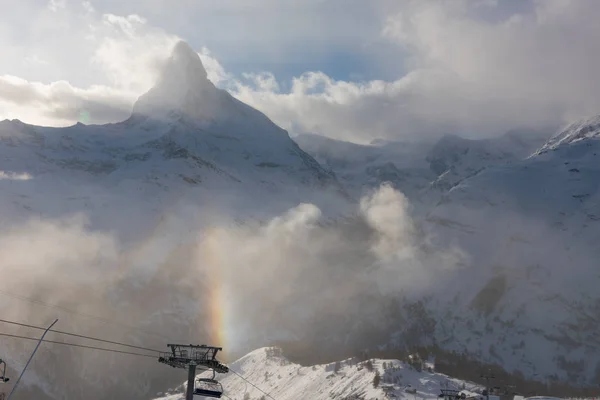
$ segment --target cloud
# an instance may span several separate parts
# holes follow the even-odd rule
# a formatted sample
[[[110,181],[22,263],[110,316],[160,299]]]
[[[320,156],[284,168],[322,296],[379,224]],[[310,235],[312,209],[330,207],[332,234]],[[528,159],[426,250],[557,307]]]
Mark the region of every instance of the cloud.
[[[60,17],[70,25],[70,36],[62,42],[67,51],[57,48],[55,53],[44,57],[45,51],[36,51],[33,46],[24,60],[24,65],[38,76],[40,71],[64,66],[60,74],[51,74],[49,83],[7,74],[0,76],[0,119],[20,119],[29,123],[53,126],[67,126],[78,122],[98,124],[121,121],[129,117],[134,101],[152,86],[173,45],[180,39],[176,36],[152,26],[141,16],[134,14],[123,16],[97,13],[90,2],[83,2],[80,8],[70,7],[58,7],[59,3],[54,4],[53,11],[60,12]],[[207,48],[201,48],[199,54],[206,66],[210,79],[218,85],[232,78]],[[55,16],[47,15],[42,11],[39,17],[54,35],[65,34],[62,28],[49,24],[49,20]],[[81,70],[90,71],[86,80],[80,80],[76,77]],[[11,59],[11,53],[7,52],[5,59]],[[56,76],[61,76],[59,80],[52,80]],[[84,84],[78,86],[73,80]],[[89,76],[93,76],[96,80],[89,80]]]
[[[109,338],[116,341],[154,346],[159,340],[144,327],[152,314],[148,310],[140,311],[135,304],[139,293],[129,287],[127,294],[121,292],[130,282],[120,276],[126,266],[125,254],[114,234],[94,229],[86,216],[79,214],[58,219],[32,218],[24,223],[14,224],[5,223],[0,234],[0,270],[2,274],[0,293],[3,306],[3,319],[39,326],[48,324],[56,318],[60,320],[54,329],[95,337]],[[148,390],[145,378],[149,373],[163,382],[177,382],[173,374],[154,363],[147,365],[143,374],[132,373],[140,358],[79,348],[48,344],[36,354],[36,364],[24,379],[23,392],[35,393],[34,387],[38,385],[50,398],[85,391],[94,391],[94,385],[106,380],[106,370],[117,368],[121,378],[143,383],[141,390]],[[13,371],[23,365],[31,350],[29,342],[11,338],[2,341],[2,357]],[[140,386],[130,384],[122,385],[114,381],[108,392],[138,398]],[[50,333],[46,339],[89,346],[97,342]],[[36,335],[35,331],[2,322],[2,332],[32,337]],[[69,362],[55,364],[55,356]],[[159,326],[156,331],[168,332]],[[54,382],[62,382],[58,387]]]
[[[40,325],[53,316],[60,318],[60,329],[153,348],[163,348],[166,340],[196,340],[225,345],[230,355],[268,344],[275,338],[294,337],[311,340],[315,332],[344,337],[353,344],[377,341],[364,333],[377,323],[385,337],[390,321],[380,312],[387,298],[402,295],[412,297],[428,292],[444,279],[443,272],[455,271],[459,259],[445,256],[455,250],[440,247],[435,253],[437,258],[428,259],[423,249],[426,239],[415,227],[410,215],[410,206],[402,194],[384,186],[363,199],[354,220],[333,224],[324,219],[320,209],[314,204],[302,204],[256,223],[234,224],[229,215],[198,207],[184,207],[183,217],[170,210],[153,230],[137,232],[135,240],[119,241],[124,225],[111,225],[113,232],[99,230],[83,214],[51,219],[34,218],[24,223],[6,224],[0,235],[0,269],[3,275],[1,291],[16,294],[19,298],[7,297],[7,318]],[[110,387],[117,396],[143,397],[151,380],[154,391],[179,381],[180,374],[166,372],[163,365],[149,366],[142,371],[132,367],[139,359],[76,349],[71,352],[55,345],[39,355],[38,366],[50,365],[57,351],[70,361],[54,369],[34,368],[40,378],[37,383],[60,381],[62,394],[86,390],[93,397],[106,383],[105,371],[109,368],[121,379]],[[14,363],[23,359],[17,342],[9,342],[2,356]],[[76,311],[78,315],[22,301],[24,297]],[[126,220],[126,226],[141,226],[133,215]],[[354,321],[362,321],[365,326],[351,328]],[[86,318],[82,314],[96,316],[106,320]],[[211,222],[200,217],[209,213]],[[222,318],[215,316],[216,306]],[[113,211],[101,218],[111,218]]]
[[[1,171],[0,169],[0,180],[17,180],[15,181],[29,180],[33,178],[29,173],[21,173],[9,172]]]
[[[404,296],[413,299],[436,289],[449,273],[455,273],[467,256],[455,248],[439,247],[435,250],[430,249],[428,235],[417,228],[411,217],[411,209],[406,196],[385,185],[361,200],[356,219],[347,224],[324,224],[320,208],[311,204],[302,204],[257,226],[246,226],[236,229],[226,225],[217,226],[202,233],[194,264],[208,267],[210,275],[221,276],[213,285],[225,285],[228,301],[222,306],[230,313],[229,318],[236,324],[228,334],[231,338],[229,346],[232,350],[247,349],[264,343],[263,335],[273,338],[280,335],[303,339],[311,337],[313,331],[326,330],[329,336],[343,331],[349,341],[365,340],[360,331],[351,331],[345,324],[350,320],[378,326],[384,331],[389,321],[381,320],[381,313],[373,311],[379,309],[387,296]],[[330,320],[325,323],[316,322],[325,316]],[[371,298],[368,303],[361,300],[367,297]],[[256,332],[255,338],[248,332]]]
[[[231,31],[216,42],[205,40],[217,48],[197,46],[212,80],[241,100],[259,109],[293,134],[311,132],[358,142],[369,142],[375,138],[429,138],[448,133],[477,137],[496,135],[515,128],[555,129],[557,125],[600,111],[599,84],[596,76],[600,62],[598,43],[591,39],[600,33],[595,21],[600,12],[596,1],[567,2],[558,0],[521,2],[517,6],[504,2],[467,0],[431,1],[374,2],[367,11],[354,2],[347,9],[368,13],[370,28],[354,38],[359,45],[369,47],[367,41],[388,41],[387,60],[375,55],[369,60],[374,68],[396,71],[397,80],[344,81],[320,71],[306,71],[287,81],[272,71],[233,72],[227,67],[231,60]],[[122,119],[133,99],[149,88],[169,50],[179,36],[192,35],[186,29],[190,14],[197,12],[223,17],[226,25],[246,12],[257,13],[267,7],[267,1],[247,6],[235,1],[216,4],[187,2],[162,21],[162,25],[181,30],[169,33],[155,25],[163,3],[157,0],[147,4],[145,10],[150,19],[133,13],[119,14],[96,12],[90,3],[69,6],[52,13],[48,10],[36,17],[40,22],[33,35],[36,40],[25,53],[6,42],[3,61],[14,75],[31,81],[56,82],[65,79],[82,94],[92,86],[110,88],[117,97],[107,97],[97,122]],[[35,105],[17,108],[5,93],[0,117],[10,115],[32,122],[41,121],[62,125],[76,121],[79,112],[69,109],[55,114]],[[235,40],[247,43],[257,37],[262,46],[286,55],[295,42],[290,35],[297,31],[293,21],[276,39],[267,39],[262,30],[243,33],[240,24]],[[282,13],[295,13],[298,21],[326,6],[317,1],[302,5],[292,0],[256,17],[263,19],[281,17]],[[68,51],[47,51],[53,47],[45,38],[50,35],[62,38]],[[324,13],[339,33],[351,29],[335,15]],[[258,50],[244,55],[250,63],[270,58]],[[318,29],[312,33],[322,35],[322,42],[337,46],[342,44]],[[15,60],[27,60],[27,68],[16,67]],[[378,25],[380,37],[373,37],[369,30]],[[131,11],[128,7],[112,4],[116,10]],[[51,23],[58,17],[65,22],[60,25]],[[282,53],[283,37],[288,46]],[[243,53],[236,52],[237,62]]]
[[[88,123],[105,123],[125,119],[130,115],[131,105],[135,98],[131,93],[105,86],[92,86],[86,89],[77,88],[65,81],[61,81],[45,84],[38,82],[32,82],[13,76],[0,76],[0,118],[5,119],[21,119],[43,125],[60,126],[68,126],[78,121]],[[82,119],[83,112],[87,118]]]
[[[497,22],[475,18],[469,5],[473,2],[411,2],[407,10],[391,18],[383,32],[389,37],[412,50],[416,69],[442,71],[454,80],[460,90],[447,99],[457,101],[464,117],[468,106],[475,115],[481,113],[482,122],[489,121],[491,126],[505,124],[512,119],[513,123],[532,124],[537,120],[552,123],[597,112],[600,108],[596,73],[600,60],[597,55],[600,45],[590,38],[597,36],[600,30],[592,21],[600,15],[600,8],[595,1],[568,2],[557,0],[553,1],[534,1],[531,12],[514,13]],[[489,3],[491,8],[498,8],[501,3]]]
[[[26,65],[33,70],[40,71],[65,65],[60,74],[50,74],[63,77],[48,83],[6,74],[0,76],[0,119],[17,118],[29,123],[56,126],[70,125],[76,122],[95,123],[117,122],[125,119],[130,115],[133,101],[152,86],[166,56],[177,39],[176,35],[171,35],[150,26],[139,15],[118,16],[110,14],[98,15],[89,2],[84,2],[80,9],[69,7],[60,10],[60,18],[70,25],[72,37],[65,38],[63,44],[68,50],[45,55],[44,50],[33,50],[25,59]],[[51,25],[48,21],[52,17],[42,13],[40,17],[44,24],[48,24],[47,30],[56,35],[66,34],[61,26]],[[82,70],[88,71],[87,79],[80,81],[76,78]],[[98,81],[90,81],[89,76],[94,76]],[[89,84],[77,85],[73,81],[83,83]]]
[[[146,91],[152,86],[156,79],[166,56],[179,38],[163,31],[149,26],[144,18],[134,14],[124,17],[111,14],[106,14],[101,17],[101,22],[91,31],[92,38],[98,43],[91,60],[92,64],[99,66],[108,77],[110,85],[134,93],[142,93]]]
[[[476,15],[475,6],[487,9],[488,13],[498,13],[501,2],[484,3],[469,1],[446,2],[440,1],[411,1],[398,13],[388,18],[382,31],[383,35],[398,44],[407,54],[405,62],[409,72],[394,82],[371,81],[364,83],[337,81],[322,73],[307,73],[293,80],[290,90],[283,93],[268,89],[256,82],[241,83],[235,93],[238,97],[262,110],[282,125],[297,132],[314,132],[338,138],[367,142],[376,137],[392,138],[427,136],[454,133],[477,137],[496,135],[514,128],[550,128],[576,118],[597,113],[600,109],[600,100],[597,73],[600,62],[598,41],[590,39],[600,34],[598,26],[592,21],[600,15],[599,3],[592,1],[573,2],[555,1],[534,2],[532,10],[515,12],[498,21]]]
[[[16,290],[27,288],[29,292],[38,284],[45,286],[44,282],[50,279],[53,285],[60,286],[64,285],[93,284],[104,275],[108,274],[115,263],[117,252],[116,244],[110,236],[102,233],[89,232],[89,223],[83,215],[77,215],[62,221],[42,220],[34,219],[25,224],[6,227],[0,235],[0,251],[3,255],[0,265],[4,275],[3,284]],[[62,245],[68,243],[72,251],[67,251]],[[66,280],[55,279],[58,276],[69,276]],[[12,284],[6,284],[7,279]]]
[[[66,0],[50,0],[48,4],[48,8],[52,11],[55,12],[59,10],[60,9],[64,9],[66,6]]]
[[[221,64],[213,55],[210,50],[205,47],[202,47],[198,54],[207,72],[208,78],[213,83],[218,86],[219,85],[227,82],[233,79],[233,77],[230,73],[226,72],[225,68]]]

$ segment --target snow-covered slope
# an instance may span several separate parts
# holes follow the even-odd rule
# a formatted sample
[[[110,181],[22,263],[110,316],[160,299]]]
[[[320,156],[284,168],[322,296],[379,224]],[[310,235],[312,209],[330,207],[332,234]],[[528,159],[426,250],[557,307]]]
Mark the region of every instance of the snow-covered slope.
[[[551,138],[537,153],[542,153],[546,151],[555,149],[560,146],[591,138],[598,138],[600,135],[600,115],[575,122],[568,126],[556,135]]]
[[[4,169],[26,170],[33,175],[73,171],[105,176],[131,172],[137,164],[148,161],[152,164],[168,165],[170,160],[184,161],[197,170],[197,180],[201,181],[201,176],[215,174],[229,181],[238,182],[255,178],[258,173],[264,182],[277,183],[285,179],[292,183],[317,186],[336,185],[335,179],[291,140],[287,132],[277,126],[262,113],[240,102],[223,90],[216,88],[208,79],[199,57],[186,43],[179,42],[165,66],[156,85],[135,103],[131,118],[121,123],[98,126],[87,126],[80,124],[67,128],[45,128],[26,125],[18,121],[2,121],[0,128],[4,157],[2,165]],[[32,157],[15,157],[14,152],[29,153]],[[188,183],[195,179],[189,176]]]
[[[556,136],[529,158],[509,165],[490,167],[454,186],[428,216],[429,225],[438,232],[438,240],[456,243],[472,257],[469,269],[454,284],[450,283],[444,297],[430,305],[437,322],[436,338],[448,348],[480,356],[484,359],[524,373],[528,377],[540,376],[582,385],[597,382],[600,377],[600,339],[596,328],[600,322],[600,275],[596,264],[600,254],[597,239],[600,235],[600,139],[591,133],[598,129],[595,125],[579,124]]]
[[[338,210],[345,194],[335,177],[298,146],[285,131],[274,124],[263,114],[235,99],[225,91],[216,88],[208,79],[199,57],[187,44],[181,42],[176,46],[155,87],[141,97],[135,105],[131,118],[121,123],[98,126],[77,125],[66,128],[47,128],[28,125],[16,120],[0,122],[0,207],[13,219],[32,215],[57,216],[84,210],[93,217],[110,208],[115,219],[106,220],[106,214],[96,219],[104,228],[121,219],[119,208],[125,213],[160,214],[164,207],[183,197],[194,198],[196,202],[217,204],[221,207],[244,200],[244,211],[265,205],[258,197],[275,198],[279,211],[301,199],[315,202],[329,198]],[[125,203],[138,205],[134,211],[116,205]],[[44,193],[43,199],[35,193]],[[234,211],[241,207],[229,207]]]
[[[204,229],[214,224],[234,224],[247,220],[270,218],[304,202],[312,203],[333,214],[343,211],[349,199],[336,179],[263,114],[237,100],[211,83],[197,54],[184,43],[179,43],[167,61],[156,85],[135,104],[131,118],[119,123],[96,126],[76,125],[65,128],[51,128],[28,125],[17,120],[0,121],[0,234],[11,251],[11,258],[2,257],[1,266],[16,271],[0,281],[1,290],[13,289],[22,296],[40,298],[72,309],[87,308],[84,313],[109,315],[137,326],[152,326],[178,338],[210,334],[202,321],[211,310],[203,289],[207,287],[204,271],[194,266],[193,249]],[[83,390],[91,391],[90,397],[102,398],[97,389],[108,385],[125,397],[137,397],[149,389],[148,372],[137,372],[120,364],[137,384],[129,385],[123,377],[105,376],[102,369],[109,369],[116,361],[107,357],[85,366],[71,362],[49,369],[53,354],[40,352],[37,384],[56,398],[75,397]],[[98,335],[105,334],[114,339],[147,343],[147,339],[90,326],[90,321],[67,321],[61,316],[62,329]],[[48,310],[15,301],[10,311],[24,309],[15,319],[47,320]],[[17,362],[23,359],[25,352],[17,340],[4,349],[2,357]],[[83,214],[88,221],[70,220],[74,214]],[[86,359],[75,354],[78,362]]]
[[[419,372],[408,365],[397,360],[387,360],[375,359],[368,362],[361,362],[351,359],[329,364],[303,367],[287,360],[278,348],[262,348],[252,352],[231,364],[232,372],[217,377],[222,383],[225,395],[232,399],[258,399],[267,398],[266,393],[278,400],[326,400],[330,399],[349,400],[358,400],[395,398],[412,400],[416,398],[427,399],[437,398],[442,388],[454,388],[463,392],[468,396],[475,396],[483,388],[438,373],[425,371]],[[171,393],[156,399],[169,400],[184,400],[185,383]],[[380,377],[380,381],[375,388],[374,379],[377,373]],[[202,373],[197,377],[212,377],[211,373]],[[249,382],[262,390],[255,389]]]
[[[442,194],[464,179],[477,173],[490,166],[510,164],[528,157],[545,142],[549,135],[544,132],[530,131],[511,131],[502,136],[486,139],[465,139],[455,135],[444,136],[437,143],[419,142],[398,142],[378,140],[369,145],[361,145],[335,140],[312,134],[299,135],[295,139],[302,147],[324,166],[332,171],[351,193],[357,198],[367,190],[371,190],[385,182],[391,183],[393,187],[403,192],[420,209],[427,210],[438,201]]]
[[[487,139],[465,139],[455,135],[448,135],[439,140],[427,155],[427,160],[437,177],[433,185],[439,190],[448,190],[462,180],[477,173],[487,167],[498,165],[505,165],[524,159],[534,152],[547,139],[547,135],[536,132],[509,132],[501,136]]]
[[[313,134],[304,134],[294,137],[299,145],[310,154],[324,166],[334,172],[339,179],[355,198],[359,198],[367,191],[377,187],[387,181],[410,198],[415,198],[417,194],[428,186],[430,182],[438,176],[430,169],[425,157],[432,145],[428,143],[378,142],[368,145],[362,145],[336,140]]]

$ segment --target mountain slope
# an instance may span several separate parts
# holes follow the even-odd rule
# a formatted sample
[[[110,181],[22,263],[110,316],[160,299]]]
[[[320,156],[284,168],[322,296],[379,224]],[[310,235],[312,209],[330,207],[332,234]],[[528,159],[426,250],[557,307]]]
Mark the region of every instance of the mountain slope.
[[[475,385],[432,372],[418,372],[406,364],[395,360],[370,360],[372,370],[367,363],[351,359],[336,363],[305,367],[292,363],[282,356],[278,348],[263,348],[254,351],[236,361],[230,366],[235,373],[231,373],[217,377],[222,383],[225,395],[233,399],[261,399],[267,393],[277,400],[299,400],[310,399],[319,400],[336,399],[357,400],[393,398],[437,398],[441,388],[448,386],[459,389],[464,388],[463,392],[468,395],[474,395],[482,389]],[[165,400],[182,400],[186,397],[182,393],[185,388],[185,384],[172,391],[177,393],[159,398]],[[376,372],[382,377],[376,388],[373,383]],[[263,391],[258,390],[244,380],[240,375]],[[416,390],[415,394],[405,391],[409,387]],[[205,373],[198,376],[209,377],[213,375]]]
[[[384,182],[388,182],[410,198],[414,198],[435,179],[437,175],[431,171],[425,157],[432,145],[427,143],[412,143],[394,142],[376,143],[369,145],[360,145],[332,139],[312,134],[302,134],[295,138],[299,145],[323,165],[335,173],[338,178],[353,195],[357,199],[366,192],[378,187]]]
[[[438,177],[432,186],[446,191],[462,180],[477,173],[487,167],[499,165],[507,165],[526,158],[536,150],[549,136],[539,132],[516,132],[512,131],[498,137],[478,140],[461,138],[455,135],[447,135],[439,140],[427,155],[427,159],[431,169]]]
[[[33,126],[17,121],[0,121],[0,219],[3,223],[0,239],[8,257],[2,257],[3,277],[0,290],[14,289],[20,296],[40,299],[91,315],[104,315],[139,326],[151,326],[169,338],[208,337],[213,333],[201,322],[213,312],[207,300],[211,278],[195,256],[199,240],[215,225],[227,226],[274,217],[303,202],[317,204],[324,210],[342,213],[349,200],[336,178],[305,152],[286,133],[263,114],[237,100],[208,81],[199,56],[184,43],[177,44],[156,85],[135,104],[131,118],[115,124],[53,128]],[[98,389],[107,386],[121,397],[138,398],[160,382],[148,379],[154,372],[138,371],[119,361],[121,377],[103,375],[118,362],[109,356],[99,356],[92,362],[82,355],[67,353],[73,359],[53,369],[53,352],[38,352],[37,378],[27,383],[44,388],[52,398],[79,398],[82,392],[90,392],[89,398],[103,398]],[[62,329],[154,346],[158,341],[91,324],[89,320],[70,320],[61,316]],[[46,321],[48,309],[13,302],[14,320]],[[3,357],[17,364],[24,354],[17,340],[4,349]]]
[[[589,138],[598,138],[600,135],[600,116],[593,116],[593,117],[572,123],[556,135],[551,138],[537,153],[542,153],[549,150],[553,150],[562,145],[565,145]]]
[[[0,169],[4,175],[0,182],[4,199],[0,202],[10,215],[26,217],[33,212],[44,216],[57,216],[79,211],[98,211],[98,202],[85,199],[103,198],[106,205],[122,203],[123,199],[155,211],[187,193],[201,202],[217,203],[221,206],[236,201],[237,196],[255,197],[276,196],[289,205],[306,195],[307,201],[328,198],[338,202],[346,196],[335,177],[298,146],[285,131],[274,124],[265,115],[235,99],[225,91],[216,88],[208,79],[199,57],[186,43],[177,44],[156,85],[136,102],[131,118],[121,123],[98,126],[77,125],[66,128],[46,128],[29,125],[16,121],[0,121]],[[49,196],[40,203],[36,202],[35,192]],[[264,206],[258,201],[246,205],[248,209]],[[15,183],[18,176],[27,178]],[[119,196],[110,196],[118,190]],[[220,195],[224,201],[216,200]]]
[[[470,269],[464,273],[468,280],[457,279],[456,285],[450,284],[446,297],[431,305],[438,321],[437,336],[448,348],[477,355],[490,362],[498,363],[510,370],[521,371],[530,377],[538,376],[587,386],[600,378],[600,339],[595,328],[600,321],[600,295],[597,289],[600,276],[596,265],[600,254],[596,239],[600,233],[600,182],[600,140],[590,133],[594,128],[578,125],[577,129],[570,128],[551,139],[537,152],[527,159],[505,166],[490,167],[454,186],[428,216],[429,223],[439,234],[439,240],[456,243],[472,256]]]
[[[366,191],[371,190],[386,182],[391,183],[394,188],[401,191],[416,205],[418,210],[428,211],[440,198],[448,190],[462,180],[479,172],[488,167],[498,165],[507,165],[521,160],[532,154],[549,137],[545,132],[529,131],[511,131],[501,136],[487,139],[467,139],[454,135],[446,135],[435,143],[375,141],[369,145],[361,145],[335,140],[312,134],[305,134],[295,137],[300,146],[327,168],[332,171],[350,192],[357,198]]]

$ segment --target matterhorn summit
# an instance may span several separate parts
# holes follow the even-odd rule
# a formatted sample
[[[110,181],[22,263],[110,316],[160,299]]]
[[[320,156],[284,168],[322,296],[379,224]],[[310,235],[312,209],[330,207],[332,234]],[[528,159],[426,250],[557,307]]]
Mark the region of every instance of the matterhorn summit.
[[[124,201],[123,194],[110,198],[117,204],[140,204],[152,199],[158,203],[169,201],[160,199],[188,195],[196,200],[200,194],[214,201],[223,194],[253,192],[252,196],[279,196],[282,192],[290,193],[290,202],[307,201],[313,191],[333,193],[336,198],[342,190],[334,175],[326,170],[292,140],[286,131],[278,126],[262,113],[236,99],[226,91],[218,88],[210,81],[198,54],[186,42],[178,42],[166,60],[154,86],[137,100],[130,118],[122,122],[103,125],[78,124],[64,128],[39,127],[16,121],[0,121],[0,156],[7,155],[1,169],[7,177],[32,177],[8,191],[12,179],[0,179],[0,204],[8,205],[10,215],[20,215],[26,218],[32,212],[44,216],[49,205],[55,207],[50,214],[67,214],[90,207],[84,200],[80,204],[76,199],[87,199],[93,193],[112,193],[114,188],[125,187],[131,197]],[[50,188],[45,198],[55,197],[53,202],[32,200],[38,198],[29,195],[42,187]],[[138,193],[146,193],[142,200],[137,199]]]
[[[279,127],[261,112],[239,101],[226,91],[216,87],[210,80],[198,54],[186,42],[178,42],[174,47],[170,56],[165,63],[155,86],[140,97],[134,106],[132,116],[123,125],[130,129],[152,132],[157,139],[156,145],[185,149],[187,153],[203,160],[203,168],[210,165],[228,179],[237,182],[259,181],[271,187],[294,186],[298,184],[322,187],[334,187],[339,191],[339,185],[333,176],[293,141],[285,130]]]
[[[199,121],[211,121],[224,114],[220,113],[227,102],[233,101],[227,92],[218,89],[208,80],[207,73],[198,54],[185,42],[180,41],[175,46],[170,56],[163,67],[156,85],[145,94],[141,96],[134,106],[133,115],[147,116],[153,119],[162,120],[166,118],[180,117],[184,116]]]
[[[203,129],[218,130],[220,134],[247,138],[252,135],[256,140],[290,141],[289,135],[262,113],[236,99],[226,91],[218,88],[208,79],[206,71],[198,54],[187,43],[180,41],[174,47],[169,58],[165,62],[154,87],[140,97],[134,105],[130,121],[147,124],[180,122],[187,126]]]

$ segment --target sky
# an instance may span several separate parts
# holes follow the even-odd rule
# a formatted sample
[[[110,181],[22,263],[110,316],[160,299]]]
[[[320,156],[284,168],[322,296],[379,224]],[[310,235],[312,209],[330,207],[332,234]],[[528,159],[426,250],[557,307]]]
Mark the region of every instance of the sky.
[[[593,0],[153,0],[0,0],[0,119],[19,119],[28,123],[53,126],[114,122],[128,118],[134,100],[152,86],[162,63],[178,40],[186,40],[201,56],[213,83],[260,110],[292,134],[313,133],[364,144],[378,138],[397,140],[436,137],[450,133],[468,137],[489,137],[515,129],[550,129],[600,112],[600,40],[600,2]]]

